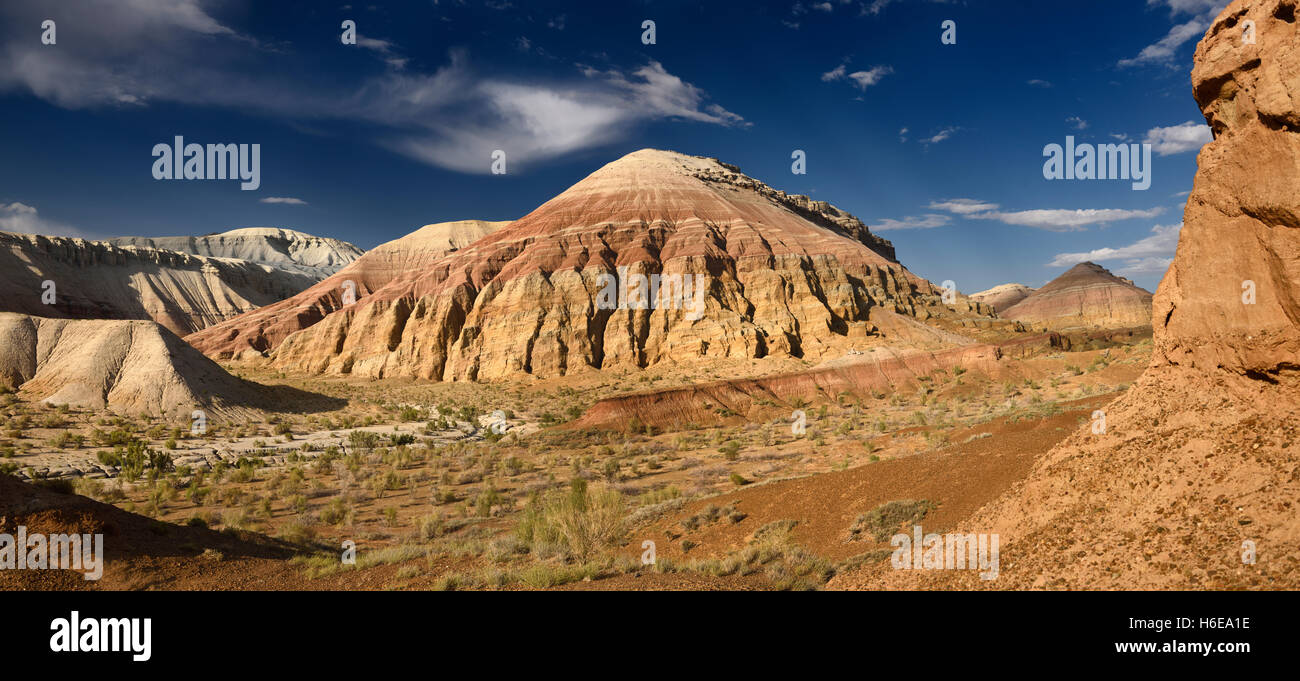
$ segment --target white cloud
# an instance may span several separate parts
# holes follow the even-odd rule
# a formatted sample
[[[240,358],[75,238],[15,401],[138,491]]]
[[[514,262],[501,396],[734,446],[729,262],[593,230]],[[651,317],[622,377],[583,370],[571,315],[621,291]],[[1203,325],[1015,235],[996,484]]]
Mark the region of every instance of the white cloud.
[[[929,208],[936,210],[941,210],[962,215],[967,215],[995,210],[999,208],[999,204],[972,199],[962,198],[948,199],[929,203]]]
[[[1152,218],[1162,213],[1164,209],[1158,207],[1148,210],[1102,209],[1042,209],[1013,212],[992,212],[972,214],[970,218],[996,220],[1008,224],[1060,232],[1083,230],[1087,225],[1107,223],[1137,218]]]
[[[1080,117],[1075,116],[1071,116],[1066,119],[1066,123],[1078,130],[1084,130],[1088,128],[1088,122]]]
[[[831,82],[846,79],[852,80],[858,89],[863,90],[880,82],[884,77],[894,72],[891,66],[876,66],[864,71],[859,71],[848,73],[846,64],[842,64],[833,69],[820,75],[823,82]]]
[[[1217,14],[1215,9],[1196,16],[1184,23],[1173,26],[1165,36],[1156,42],[1143,48],[1136,57],[1119,60],[1118,66],[1124,68],[1148,64],[1168,62],[1175,56],[1178,49],[1187,42],[1202,37]],[[1171,5],[1176,4],[1180,7],[1189,7],[1203,3],[1189,0],[1185,2],[1171,2]],[[1180,9],[1176,13],[1184,11]]]
[[[1115,271],[1119,274],[1131,277],[1144,275],[1157,274],[1163,275],[1166,272],[1173,261],[1172,257],[1167,258],[1152,257],[1132,260],[1125,263],[1126,264]]]
[[[1046,88],[1050,88],[1053,86],[1051,82],[1045,80],[1039,79],[1032,79],[1027,81],[1027,84],[1035,87]]]
[[[1152,228],[1152,235],[1129,245],[1116,248],[1106,247],[1082,253],[1065,253],[1057,254],[1048,266],[1054,267],[1067,266],[1088,261],[1125,260],[1130,263],[1165,260],[1165,269],[1174,254],[1178,243],[1182,222],[1175,225],[1163,226],[1157,225]]]
[[[259,200],[260,203],[274,204],[297,205],[308,205],[307,202],[301,199],[292,197],[266,197]]]
[[[300,77],[282,64],[296,55],[275,52],[211,18],[197,0],[68,0],[59,6],[81,26],[75,40],[60,41],[57,50],[28,39],[28,26],[39,26],[45,11],[38,3],[0,3],[0,91],[28,92],[65,109],[147,106],[156,102],[234,109],[302,122],[306,119],[368,123],[376,130],[373,142],[429,164],[465,172],[488,173],[493,149],[505,150],[513,171],[526,163],[618,141],[640,123],[668,119],[726,126],[747,126],[743,118],[710,101],[702,90],[676,77],[654,61],[630,70],[585,70],[548,79],[511,80],[475,71],[464,54],[453,53],[447,64],[431,73],[388,67],[347,84]],[[376,40],[365,44],[395,66],[404,65],[389,42]]]
[[[1150,144],[1157,155],[1164,156],[1198,150],[1205,144],[1213,140],[1213,135],[1209,126],[1191,121],[1182,124],[1168,127],[1156,127],[1148,131],[1144,141]]]
[[[949,216],[938,214],[926,214],[922,216],[908,216],[901,220],[889,219],[881,219],[871,224],[871,230],[876,231],[881,231],[911,229],[927,229],[945,226],[951,222]]]
[[[19,202],[12,202],[8,204],[0,203],[0,231],[53,236],[63,236],[83,238],[93,238],[80,230],[58,222],[45,219],[40,216],[36,207]]]
[[[408,127],[421,128],[425,131],[398,135],[389,141],[390,148],[431,164],[467,172],[487,173],[493,150],[505,150],[509,163],[551,158],[576,150],[607,144],[621,138],[631,126],[644,121],[662,119],[683,120],[727,126],[748,126],[742,117],[718,105],[704,103],[704,92],[666,71],[658,62],[652,62],[631,72],[584,70],[588,81],[564,86],[482,80],[474,82],[457,68],[419,79],[394,76],[384,83],[386,105],[369,107],[369,113]],[[423,102],[437,102],[445,93],[456,103],[473,109],[465,115],[438,115],[445,106],[426,107]],[[448,94],[448,90],[462,87],[467,90]]]
[[[935,144],[947,140],[956,132],[961,129],[957,127],[948,127],[941,130],[931,137],[922,139],[921,141],[926,144]]]
[[[1193,14],[1211,11],[1217,14],[1228,4],[1228,0],[1147,0],[1147,6],[1168,6],[1173,14]]]
[[[899,0],[871,0],[861,6],[860,15],[878,15],[885,9]],[[940,4],[954,3],[957,0],[929,0],[929,2]]]
[[[859,89],[864,90],[868,87],[877,84],[885,76],[893,73],[892,67],[886,66],[877,66],[865,71],[859,71],[848,74],[848,78],[854,81],[857,85]]]
[[[841,64],[830,71],[823,73],[820,79],[825,82],[830,82],[841,79],[846,75],[846,64]]]

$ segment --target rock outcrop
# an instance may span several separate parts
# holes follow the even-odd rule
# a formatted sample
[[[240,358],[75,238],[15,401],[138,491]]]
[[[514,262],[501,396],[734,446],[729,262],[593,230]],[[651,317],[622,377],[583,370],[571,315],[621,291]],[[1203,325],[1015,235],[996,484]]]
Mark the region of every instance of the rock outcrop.
[[[955,571],[902,574],[885,566],[837,579],[837,586],[855,588],[1213,588],[1300,589],[1300,354],[1300,112],[1300,39],[1296,0],[1235,0],[1217,17],[1198,46],[1192,76],[1193,93],[1216,137],[1200,151],[1194,187],[1188,201],[1177,253],[1155,296],[1153,363],[1129,392],[1104,409],[1104,427],[1085,426],[1042,458],[1025,481],[963,524],[963,531],[1000,533],[1003,542],[1001,577],[989,582]],[[1255,44],[1241,40],[1244,21],[1255,22]]]
[[[1051,330],[1067,330],[1097,328],[1128,328],[1151,325],[1152,294],[1136,286],[1131,280],[1116,276],[1103,267],[1092,262],[1084,262],[1076,265],[1014,305],[996,308],[1000,317],[1029,324],[1040,324]]]
[[[277,269],[304,274],[318,281],[332,275],[360,257],[365,252],[354,245],[340,240],[312,235],[288,229],[253,227],[200,236],[154,237],[120,237],[105,240],[118,247],[131,246],[174,251],[213,258],[237,259],[271,267]]]
[[[206,354],[221,359],[257,357],[278,346],[289,335],[317,323],[326,316],[343,308],[345,296],[365,297],[394,283],[408,282],[423,276],[442,257],[466,247],[509,223],[474,220],[465,220],[427,225],[409,235],[376,247],[336,274],[293,296],[239,317],[188,336],[185,340]]]
[[[102,241],[0,232],[0,310],[49,317],[81,319],[149,319],[179,334],[186,334],[293,295],[313,285],[333,270],[331,263],[347,257],[356,247],[324,245],[327,241],[277,230],[264,230],[277,234],[229,237],[170,238],[155,240],[206,252],[240,252],[256,260],[191,253],[130,243],[149,239]]]
[[[826,204],[780,193],[714,160],[647,148],[610,163],[526,216],[460,250],[366,292],[357,303],[336,310],[295,307],[300,318],[323,318],[286,337],[274,351],[273,365],[287,370],[312,373],[350,373],[373,378],[401,376],[438,380],[490,380],[527,375],[543,377],[611,367],[635,368],[701,359],[788,356],[817,359],[842,350],[843,340],[878,333],[871,314],[901,314],[917,319],[989,315],[988,307],[962,299],[954,306],[942,306],[938,289],[895,262],[892,246],[868,232],[861,222]],[[276,339],[264,332],[254,342],[237,330],[243,319],[190,338],[207,353],[236,353],[240,346],[270,350]],[[270,325],[292,322],[285,316]]]
[[[163,327],[151,321],[53,319],[10,313],[0,313],[0,383],[28,398],[52,404],[121,413],[178,416],[188,418],[192,409],[229,410],[256,401],[256,387],[232,376]]]
[[[1035,292],[1033,288],[1017,283],[1010,283],[996,286],[970,295],[970,299],[987,305],[1000,313],[1017,304]]]

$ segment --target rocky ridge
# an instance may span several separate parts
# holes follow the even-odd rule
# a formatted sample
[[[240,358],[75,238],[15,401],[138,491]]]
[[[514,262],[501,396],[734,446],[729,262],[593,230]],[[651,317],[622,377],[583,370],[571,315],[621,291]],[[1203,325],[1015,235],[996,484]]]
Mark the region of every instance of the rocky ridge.
[[[330,269],[330,258],[305,260],[315,265],[297,264],[289,260],[277,261],[269,253],[260,255],[266,262],[204,255],[128,243],[0,232],[0,310],[49,317],[81,319],[150,319],[179,334],[189,333],[296,294],[315,283]],[[54,303],[46,304],[47,282],[53,282]]]

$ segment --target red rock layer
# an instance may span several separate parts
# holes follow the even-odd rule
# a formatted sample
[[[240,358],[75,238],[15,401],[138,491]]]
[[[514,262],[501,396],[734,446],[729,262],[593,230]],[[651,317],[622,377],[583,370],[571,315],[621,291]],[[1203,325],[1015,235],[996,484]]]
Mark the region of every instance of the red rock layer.
[[[524,217],[461,250],[374,289],[360,301],[284,339],[273,356],[276,367],[303,372],[351,373],[372,377],[405,376],[437,380],[488,380],[523,375],[552,376],[610,366],[637,367],[698,357],[823,356],[846,338],[876,333],[867,315],[874,306],[913,316],[939,302],[936,288],[892,261],[892,246],[867,232],[860,222],[828,205],[777,192],[714,160],[646,149],[610,163]],[[614,273],[626,284],[630,275],[689,275],[703,286],[700,314],[690,315],[690,304],[613,308],[601,305],[602,276]],[[963,300],[956,308],[972,315],[987,314],[987,308]]]

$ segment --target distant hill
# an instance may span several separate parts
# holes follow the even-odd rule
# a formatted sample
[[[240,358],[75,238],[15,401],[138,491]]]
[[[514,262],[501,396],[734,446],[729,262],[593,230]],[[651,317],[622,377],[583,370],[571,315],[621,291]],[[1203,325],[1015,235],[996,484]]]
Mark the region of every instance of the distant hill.
[[[1131,280],[1114,275],[1102,266],[1085,261],[1073,267],[1019,302],[999,312],[1000,317],[1027,323],[1042,324],[1053,330],[1063,330],[1087,328],[1127,328],[1151,325],[1152,294],[1136,286]]]
[[[256,228],[236,230],[206,237],[127,237],[102,241],[0,232],[0,310],[56,318],[91,319],[149,319],[179,334],[186,334],[293,295],[309,287],[359,257],[361,251],[351,244],[286,230]],[[54,300],[50,305],[44,294],[52,281]]]

